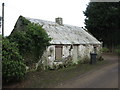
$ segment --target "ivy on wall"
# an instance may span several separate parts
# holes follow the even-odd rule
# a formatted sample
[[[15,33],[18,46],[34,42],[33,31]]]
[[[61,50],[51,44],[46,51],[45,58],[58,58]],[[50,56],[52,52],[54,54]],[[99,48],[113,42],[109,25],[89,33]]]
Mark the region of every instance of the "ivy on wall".
[[[45,31],[40,25],[32,23],[23,17],[21,15],[19,19],[21,23],[20,24],[18,29],[17,23],[12,33],[7,37],[4,37],[2,41],[3,44],[2,45],[3,49],[2,47],[2,70],[3,82],[19,81],[20,80],[24,78],[26,71],[26,65],[29,66],[30,66],[35,63],[38,62],[47,46],[51,45],[50,44],[49,41],[51,40]]]
[[[19,19],[21,23],[20,24],[21,27],[19,28],[14,28],[13,32],[11,34],[8,38],[11,40],[9,41],[15,42],[19,45],[18,46],[20,53],[23,57],[24,58],[25,58],[27,64],[30,64],[38,61],[41,57],[43,53],[46,48],[46,46],[49,46],[50,44],[49,42],[51,39],[42,27],[43,26],[41,26],[37,24],[32,23],[26,19],[24,17],[20,16],[20,19]],[[28,59],[29,57],[29,61]]]

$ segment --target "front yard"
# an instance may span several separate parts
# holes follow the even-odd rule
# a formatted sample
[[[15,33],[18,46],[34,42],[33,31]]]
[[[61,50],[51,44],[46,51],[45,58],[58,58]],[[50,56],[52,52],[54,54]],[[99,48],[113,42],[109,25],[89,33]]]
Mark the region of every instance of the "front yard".
[[[92,70],[96,69],[108,63],[105,61],[98,61],[96,65],[86,64],[80,64],[72,66],[65,68],[64,68],[57,70],[47,70],[43,71],[39,70],[34,72],[31,72],[27,73],[25,80],[22,81],[17,83],[13,83],[8,85],[4,85],[3,88],[50,88],[54,87],[59,84],[60,84],[65,81],[81,75],[84,73],[89,71]]]

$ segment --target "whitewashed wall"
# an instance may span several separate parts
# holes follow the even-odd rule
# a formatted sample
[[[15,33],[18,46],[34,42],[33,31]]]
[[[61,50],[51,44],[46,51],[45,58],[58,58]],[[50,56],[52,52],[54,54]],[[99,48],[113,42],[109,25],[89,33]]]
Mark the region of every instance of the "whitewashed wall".
[[[84,59],[85,58],[91,59],[90,58],[90,53],[93,52],[94,52],[94,45],[77,45],[79,46],[75,45],[75,47],[73,44],[73,49],[72,47],[71,52],[69,52],[71,45],[67,45],[63,46],[62,54],[64,56],[62,58],[68,57],[70,54],[72,56],[73,62],[73,63],[77,64],[79,61]],[[43,61],[42,63],[47,65],[51,67],[55,64],[58,64],[59,66],[59,63],[62,64],[62,62],[55,63],[55,45],[52,45],[48,47],[47,48],[43,56],[42,62]],[[97,49],[97,54],[100,54],[101,45],[97,45],[96,51]],[[46,62],[45,60],[46,58]]]
[[[72,54],[69,52],[70,46],[69,44],[69,46],[67,45],[65,46],[63,46],[63,53],[64,57],[67,57]]]

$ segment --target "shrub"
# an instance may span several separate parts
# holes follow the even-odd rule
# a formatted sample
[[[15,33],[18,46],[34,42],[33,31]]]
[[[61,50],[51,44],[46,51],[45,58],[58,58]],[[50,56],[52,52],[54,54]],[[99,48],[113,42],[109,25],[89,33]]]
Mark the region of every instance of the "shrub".
[[[103,61],[105,59],[101,56],[96,59],[99,61]]]
[[[119,56],[120,54],[120,45],[118,46],[114,49],[114,52],[118,54]]]
[[[13,42],[10,42],[9,39],[5,38],[3,38],[2,47],[2,72],[3,82],[5,82],[18,81],[24,78],[26,70],[26,67],[24,63],[23,62],[22,56],[19,54],[19,51],[17,47],[17,44]]]
[[[2,43],[2,60],[22,60],[22,57],[19,53],[19,51],[17,47],[18,45],[14,42],[10,42],[9,39],[5,38],[3,38]]]
[[[90,62],[90,60],[88,56],[85,56],[85,57],[81,59],[78,63],[83,64],[91,63]]]
[[[114,51],[120,55],[120,49],[117,49]]]
[[[22,62],[24,61],[7,60],[3,60],[2,63],[2,73],[3,83],[4,83],[8,82],[6,83],[13,81],[19,81],[23,79],[25,75],[26,69],[24,68],[26,68],[24,63]]]
[[[105,47],[103,47],[101,51],[104,52],[109,52],[109,49]]]
[[[42,27],[43,26],[41,26],[37,24],[32,23],[23,17],[22,16],[20,17],[21,23],[22,27],[21,25],[20,28],[15,28],[9,37],[10,41],[15,42],[19,45],[18,46],[20,53],[23,57],[24,58],[27,65],[30,66],[31,66],[32,63],[34,63],[38,62],[38,59],[39,61],[43,53],[46,48],[46,46],[50,45],[49,42],[52,39],[48,37],[48,35]]]

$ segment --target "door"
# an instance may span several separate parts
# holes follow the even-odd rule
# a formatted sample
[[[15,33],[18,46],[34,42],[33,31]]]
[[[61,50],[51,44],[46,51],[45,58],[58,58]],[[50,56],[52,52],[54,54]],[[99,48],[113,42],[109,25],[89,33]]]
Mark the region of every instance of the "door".
[[[59,45],[55,46],[55,59],[58,60],[62,58],[62,45]]]

